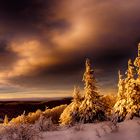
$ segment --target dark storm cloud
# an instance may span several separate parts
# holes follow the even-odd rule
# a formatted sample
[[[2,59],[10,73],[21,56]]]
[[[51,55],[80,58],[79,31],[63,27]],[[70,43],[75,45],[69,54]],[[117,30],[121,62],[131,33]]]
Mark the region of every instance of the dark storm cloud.
[[[86,57],[91,58],[96,72],[97,77],[103,86],[109,86],[112,76],[113,78],[113,84],[117,79],[117,72],[120,68],[124,71],[127,65],[127,58],[134,58],[137,49],[137,45],[140,39],[140,15],[139,17],[140,10],[139,6],[140,2],[137,0],[132,1],[130,0],[119,1],[115,0],[100,1],[94,0],[52,0],[21,0],[23,1],[15,0],[1,0],[0,7],[0,59],[1,67],[5,68],[5,71],[0,71],[0,76],[12,83],[27,86],[43,87],[56,85],[56,87],[70,85],[70,86],[81,81],[84,68],[84,61]]]

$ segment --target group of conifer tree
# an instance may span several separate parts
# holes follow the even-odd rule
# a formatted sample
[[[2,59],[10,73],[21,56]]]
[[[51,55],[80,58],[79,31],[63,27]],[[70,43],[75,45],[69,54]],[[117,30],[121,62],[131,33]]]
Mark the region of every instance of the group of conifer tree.
[[[131,58],[128,62],[128,68],[125,74],[125,76],[124,78],[122,74],[121,76],[120,70],[119,73],[118,92],[118,95],[116,104],[114,106],[113,110],[114,115],[114,119],[117,119],[118,121],[122,121],[126,119],[130,119],[134,117],[135,116],[140,117],[140,45],[139,43],[138,50],[138,58],[137,56],[133,64]]]
[[[87,59],[86,62],[86,70],[83,77],[83,80],[85,84],[84,93],[85,91],[84,97],[82,97],[78,88],[76,87],[74,88],[73,99],[71,104],[67,106],[67,107],[61,115],[60,118],[60,122],[65,125],[66,124],[73,124],[77,122],[87,123],[90,122],[94,122],[97,120],[104,120],[105,118],[105,113],[104,111],[105,109],[100,96],[97,90],[95,77],[94,76],[94,72],[92,68],[91,69],[91,64],[89,59]]]
[[[104,96],[99,94],[97,88],[96,84],[96,80],[94,76],[94,72],[91,66],[90,60],[88,58],[86,61],[86,65],[85,63],[86,69],[83,77],[84,85],[85,83],[84,92],[84,96],[81,95],[80,92],[79,88],[75,87],[74,86],[73,99],[70,105],[68,105],[61,115],[60,118],[60,123],[63,125],[71,125],[77,123],[90,123],[94,122],[107,120],[109,119],[117,122],[122,121],[126,119],[131,119],[135,116],[140,117],[140,46],[139,44],[138,51],[138,57],[134,60],[134,66],[131,60],[128,61],[128,68],[125,74],[125,75],[124,79],[122,74],[121,76],[120,70],[119,73],[118,92],[117,99],[113,98],[109,96]]]

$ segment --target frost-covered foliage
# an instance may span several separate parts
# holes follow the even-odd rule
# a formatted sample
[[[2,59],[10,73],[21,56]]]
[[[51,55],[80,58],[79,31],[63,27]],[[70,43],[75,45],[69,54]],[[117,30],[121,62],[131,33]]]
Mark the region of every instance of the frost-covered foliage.
[[[3,140],[39,140],[41,137],[39,129],[34,127],[33,125],[27,124],[11,124],[9,125],[4,125],[0,127],[0,139]]]
[[[57,125],[53,123],[51,118],[46,118],[45,116],[41,115],[39,119],[35,122],[34,126],[36,126],[34,127],[39,129],[39,131],[50,131],[57,130]]]
[[[0,127],[0,140],[37,140],[42,139],[42,135],[41,134],[42,132],[46,132],[51,131],[58,130],[58,125],[57,125],[53,123],[51,118],[48,118],[42,115],[41,115],[37,121],[33,124],[31,124],[23,122],[17,123],[11,122],[7,124],[1,124]]]
[[[85,124],[78,124],[72,127],[66,127],[60,131],[55,131],[51,132],[43,133],[43,140],[139,140],[140,136],[140,126],[138,122],[140,121],[140,118],[135,118],[132,120],[128,120],[117,124],[113,122],[107,121],[91,124],[93,123]]]
[[[61,115],[64,110],[67,106],[68,105],[61,105],[56,107],[55,107],[51,109],[47,109],[43,112],[43,116],[48,117],[46,118],[51,118],[53,123],[58,124],[59,122],[60,115]]]
[[[3,126],[5,125],[0,125],[0,140],[94,140],[92,139],[99,140],[116,140],[120,139],[129,140],[139,140],[140,135],[139,130],[140,132],[140,118],[135,118],[132,120],[128,120],[121,123],[114,124],[114,123],[106,121],[104,122],[92,124],[80,124],[73,126],[75,127],[68,128],[70,127],[65,128],[61,128],[57,130],[59,131],[50,131],[48,130],[44,131],[40,131],[40,123],[30,125],[28,124],[22,124],[16,125],[18,124],[9,125]]]
[[[101,99],[103,103],[105,108],[105,112],[107,119],[110,119],[112,115],[112,110],[117,100],[116,99],[117,96],[113,94],[106,94],[108,95],[103,95]]]
[[[125,74],[126,74],[126,77],[123,79],[119,71],[119,75],[118,90],[118,98],[116,104],[114,105],[113,116],[114,114],[114,119],[117,119],[117,121],[122,121],[126,119],[130,119],[134,117],[132,116],[139,116],[140,118],[140,50],[138,53],[138,57],[135,59],[134,64],[134,66],[132,62],[130,59],[128,62],[128,68]],[[140,49],[140,44],[139,46],[139,51]],[[136,72],[135,70],[136,68]]]
[[[43,115],[44,116],[47,118],[50,118],[51,116],[53,123],[57,123],[59,122],[59,118],[61,114],[66,107],[68,105],[61,105],[56,107],[55,107],[51,109],[47,109],[44,111],[39,110],[39,109],[35,112],[31,112],[27,115],[24,114],[24,113],[21,115],[17,117],[12,119],[9,123],[21,124],[25,123],[34,124],[40,117],[41,116]]]
[[[82,100],[79,89],[75,87],[74,86],[73,98],[72,103],[66,107],[66,108],[63,112],[60,117],[60,121],[61,125],[71,125],[78,121],[79,121],[79,115],[78,117],[79,113],[78,111],[81,104],[81,100]]]
[[[38,109],[36,112],[29,113],[26,117],[27,122],[30,123],[35,123],[35,121],[39,119],[43,112],[42,111]]]
[[[30,113],[26,116],[27,115],[23,114],[17,117],[12,119],[10,122],[11,123],[19,124],[22,123],[31,123],[29,124],[34,123],[35,123],[36,120],[38,120],[42,113],[42,111],[40,110],[36,110],[38,111]]]

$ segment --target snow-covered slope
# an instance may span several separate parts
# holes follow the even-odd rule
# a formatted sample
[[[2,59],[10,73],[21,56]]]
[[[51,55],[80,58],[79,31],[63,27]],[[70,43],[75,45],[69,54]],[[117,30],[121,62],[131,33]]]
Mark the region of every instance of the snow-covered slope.
[[[48,132],[44,132],[43,135],[43,140],[49,139],[50,140],[140,140],[140,118],[135,118],[132,120],[128,120],[123,122],[116,125],[114,125],[110,122],[105,122],[94,124],[85,124],[79,125],[69,128],[64,128],[58,131]]]

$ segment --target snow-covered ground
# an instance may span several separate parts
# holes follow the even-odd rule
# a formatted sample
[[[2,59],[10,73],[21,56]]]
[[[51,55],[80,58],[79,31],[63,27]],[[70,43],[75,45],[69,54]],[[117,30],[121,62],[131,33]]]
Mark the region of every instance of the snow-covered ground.
[[[51,120],[49,119],[42,121],[43,119],[38,120],[35,124],[29,125],[31,124],[11,124],[5,125],[1,124],[0,127],[0,140],[140,140],[140,118],[135,118],[132,120],[128,120],[120,123],[114,124],[111,122],[104,122],[88,124],[78,124],[72,127],[56,127],[56,125],[52,124],[51,125]]]
[[[54,131],[46,132],[42,133],[43,137],[42,139],[44,140],[48,139],[49,140],[140,140],[140,118],[135,118],[132,120],[125,121],[114,126],[111,122],[104,122],[96,124],[87,124],[79,125],[72,127],[68,128],[64,128],[58,131]]]

